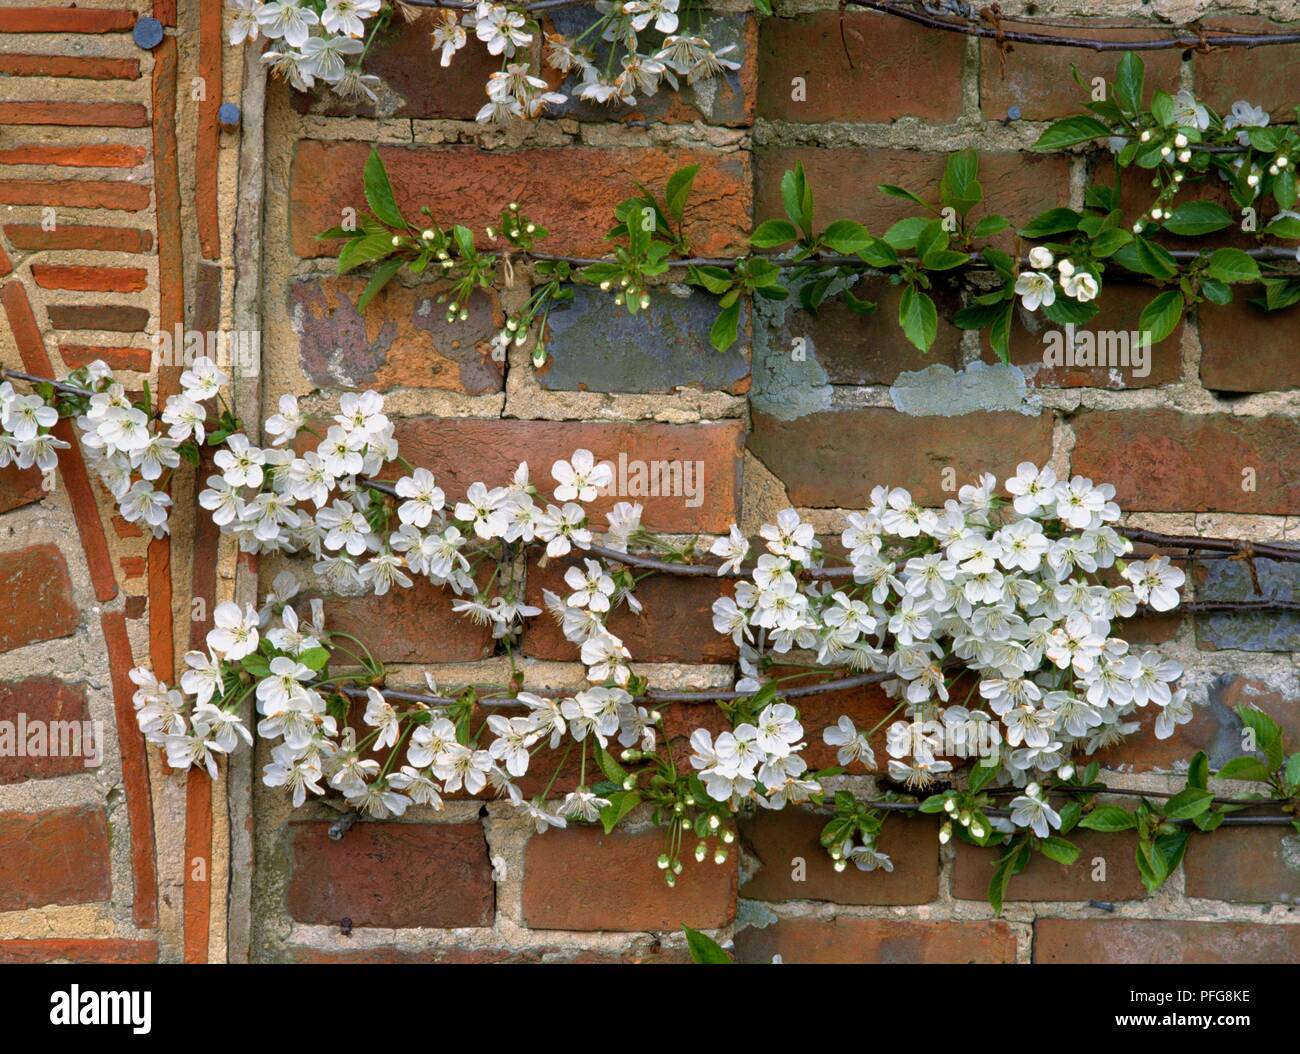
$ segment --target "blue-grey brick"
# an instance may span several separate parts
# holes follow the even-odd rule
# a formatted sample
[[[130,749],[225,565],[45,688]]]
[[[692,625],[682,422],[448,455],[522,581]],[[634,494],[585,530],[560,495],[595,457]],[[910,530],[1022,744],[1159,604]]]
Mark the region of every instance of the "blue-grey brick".
[[[693,288],[688,296],[680,296],[661,288],[653,290],[649,309],[634,316],[615,306],[611,295],[588,286],[574,285],[574,300],[553,308],[549,320],[551,365],[537,376],[542,387],[549,390],[645,393],[670,392],[681,386],[741,393],[749,386],[749,306],[743,306],[739,340],[727,352],[718,353],[709,342],[709,334],[719,310],[717,297]]]
[[[1255,590],[1249,567],[1244,561],[1230,560],[1208,561],[1196,566],[1196,599],[1206,601],[1300,601],[1300,563],[1288,563],[1259,559],[1255,561],[1260,591]],[[1300,614],[1293,612],[1262,612],[1249,614],[1219,613],[1197,616],[1198,645],[1203,649],[1288,652],[1300,650]]]

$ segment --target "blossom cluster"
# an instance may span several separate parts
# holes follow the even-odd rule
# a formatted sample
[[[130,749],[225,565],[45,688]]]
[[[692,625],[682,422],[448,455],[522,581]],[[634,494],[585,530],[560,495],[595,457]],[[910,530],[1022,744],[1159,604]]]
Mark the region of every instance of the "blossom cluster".
[[[379,78],[362,73],[359,57],[364,55],[367,23],[381,12],[382,0],[325,0],[322,11],[305,0],[226,0],[231,11],[228,38],[232,46],[264,37],[275,45],[262,56],[276,74],[285,78],[296,90],[311,91],[319,80],[345,99],[375,99]]]

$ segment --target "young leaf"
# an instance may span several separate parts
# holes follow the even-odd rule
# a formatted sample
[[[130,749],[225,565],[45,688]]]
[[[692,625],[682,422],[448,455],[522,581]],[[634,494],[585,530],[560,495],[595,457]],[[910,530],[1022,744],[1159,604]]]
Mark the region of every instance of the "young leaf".
[[[1216,778],[1263,782],[1269,779],[1270,773],[1263,763],[1253,757],[1243,756],[1232,759],[1216,772]]]
[[[363,184],[365,196],[368,204],[375,216],[390,227],[401,229],[406,229],[408,225],[398,208],[386,170],[377,148],[373,147],[363,169]]]
[[[1116,832],[1135,828],[1137,824],[1136,815],[1118,806],[1103,805],[1096,808],[1084,816],[1079,822],[1079,826],[1086,829],[1107,832]]]
[[[874,239],[861,224],[848,220],[840,220],[832,223],[821,236],[821,242],[842,255],[853,255],[862,251],[869,247]]]
[[[394,257],[383,261],[375,270],[365,288],[357,301],[356,308],[357,312],[363,312],[376,295],[384,288],[401,267],[403,262],[402,257]]]
[[[1080,853],[1080,848],[1066,839],[1056,836],[1050,836],[1041,842],[1040,849],[1043,855],[1056,862],[1067,866],[1072,865],[1077,859]]]
[[[1109,136],[1111,132],[1108,126],[1095,118],[1081,115],[1066,118],[1055,122],[1047,128],[1035,143],[1033,149],[1042,152],[1056,151],[1072,146]]]
[[[1207,272],[1211,278],[1229,284],[1256,281],[1260,278],[1260,270],[1257,262],[1240,249],[1230,248],[1217,249],[1211,256]]]
[[[1213,799],[1213,794],[1207,790],[1189,786],[1165,803],[1164,815],[1171,820],[1192,819],[1209,809]]]
[[[729,964],[733,961],[716,941],[704,934],[687,926],[683,925],[683,929],[692,961],[697,964]]]
[[[1233,224],[1232,218],[1222,206],[1214,202],[1206,201],[1188,201],[1178,206],[1163,224],[1164,229],[1171,233],[1184,236],[1197,236],[1221,230]]]
[[[684,214],[685,206],[695,177],[699,168],[698,163],[677,169],[670,177],[666,186],[665,195],[667,208],[672,217],[680,223]]]
[[[1157,344],[1172,334],[1181,320],[1185,307],[1184,295],[1177,290],[1169,290],[1157,295],[1146,307],[1141,314],[1139,321],[1139,330],[1148,335],[1152,344]]]
[[[789,219],[799,227],[810,240],[812,238],[813,200],[812,190],[807,183],[802,163],[797,161],[795,168],[784,173],[781,182],[781,191],[784,206]]]
[[[952,154],[948,159],[941,183],[940,196],[943,204],[953,208],[963,217],[983,198],[983,189],[978,179],[978,153],[972,149],[965,149]]]
[[[1079,213],[1067,208],[1057,207],[1040,214],[1030,221],[1028,225],[1020,230],[1021,237],[1032,239],[1041,239],[1052,235],[1071,232],[1077,229],[1080,218]]]
[[[937,335],[938,313],[934,301],[926,294],[918,291],[914,285],[910,284],[904,288],[899,307],[899,323],[909,341],[921,351],[928,352]]]
[[[1010,221],[1004,216],[995,214],[982,218],[975,226],[972,232],[972,237],[976,239],[987,238],[1011,227]]]
[[[788,220],[774,219],[769,219],[760,224],[754,231],[750,238],[750,244],[757,248],[775,248],[796,241],[799,237],[797,229]]]
[[[1136,52],[1125,52],[1117,67],[1115,80],[1113,85],[1115,98],[1127,114],[1135,115],[1141,111],[1144,92],[1144,62]]]
[[[740,315],[740,301],[736,300],[722,310],[715,321],[710,334],[710,341],[713,347],[720,352],[724,352],[734,344],[737,339]]]
[[[880,192],[888,196],[910,201],[927,209],[931,207],[925,200],[914,193],[896,185],[885,184],[881,184],[876,187]]]

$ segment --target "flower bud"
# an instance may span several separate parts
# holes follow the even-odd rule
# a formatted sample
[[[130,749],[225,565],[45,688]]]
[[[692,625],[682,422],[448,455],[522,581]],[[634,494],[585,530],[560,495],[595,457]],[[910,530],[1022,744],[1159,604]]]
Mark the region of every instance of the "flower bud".
[[[624,779],[622,786],[625,791],[630,791],[636,788],[637,781],[635,776],[630,775]]]
[[[719,847],[714,854],[713,860],[716,865],[721,865],[725,863],[728,857],[728,853],[726,849]]]
[[[1075,771],[1074,764],[1066,763],[1057,770],[1057,777],[1065,781],[1071,779]]]
[[[703,863],[707,854],[707,845],[703,840],[697,844],[694,853],[694,855],[697,862]]]
[[[964,809],[958,814],[958,819],[962,826],[969,827],[971,822],[971,815],[969,811]]]
[[[1275,162],[1276,166],[1280,169],[1284,169],[1288,167],[1289,163],[1289,157],[1285,155],[1280,155]]]
[[[607,279],[599,283],[599,288],[603,291],[608,291],[610,287],[610,283]]]
[[[944,805],[945,811],[951,815],[955,814],[958,808],[955,799],[950,797],[945,800]]]
[[[734,832],[730,830],[727,830],[722,833],[721,838],[724,843],[730,845],[735,841],[735,836]]]
[[[1190,150],[1184,149],[1178,155],[1178,159],[1180,162],[1185,164],[1191,161],[1192,154]]]
[[[1041,790],[1040,785],[1036,782],[1030,782],[1025,789],[1025,794],[1030,797],[1038,797]]]
[[[953,831],[951,821],[943,823],[939,833],[939,841],[941,845],[946,844],[951,839]]]
[[[986,832],[980,824],[974,823],[971,827],[971,832],[972,836],[978,839],[983,838]]]
[[[421,236],[423,240],[428,241],[435,240],[436,234],[432,229],[427,229],[423,231]]]
[[[1174,143],[1175,147],[1182,149],[1188,146],[1188,139],[1184,134],[1178,133],[1175,137]]]
[[[396,247],[400,247],[402,243],[402,239],[399,235],[394,235],[391,239],[392,246]]]
[[[1144,143],[1147,142],[1152,138],[1152,134],[1150,130],[1143,130],[1140,135],[1139,140]]]
[[[834,862],[833,867],[836,872],[844,872],[847,866],[847,862],[842,859],[838,859]]]
[[[720,826],[720,819],[715,815],[710,815],[708,821],[708,825],[712,831],[717,831]]]
[[[657,867],[662,870],[666,870],[670,864],[670,859],[666,853],[660,855],[657,860]]]

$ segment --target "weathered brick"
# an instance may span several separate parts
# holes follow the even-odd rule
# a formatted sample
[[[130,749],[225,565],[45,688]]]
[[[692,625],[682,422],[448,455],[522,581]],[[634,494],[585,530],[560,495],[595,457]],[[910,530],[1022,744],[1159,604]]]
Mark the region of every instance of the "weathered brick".
[[[131,10],[78,8],[70,5],[61,7],[49,6],[31,6],[13,7],[0,11],[0,33],[67,33],[98,34],[132,30],[136,17]]]
[[[412,588],[395,587],[382,597],[365,596],[328,598],[325,604],[327,624],[331,630],[346,632],[362,640],[381,662],[443,662],[472,661],[484,658],[493,653],[490,627],[479,625],[450,609],[454,594],[434,586],[425,577],[414,577]]]
[[[1080,856],[1072,866],[1055,863],[1040,854],[1035,854],[1025,870],[1012,878],[1006,890],[1005,901],[1119,901],[1141,899],[1146,896],[1135,861],[1136,837],[1130,833],[1103,833],[1077,828],[1064,837],[1080,848]],[[952,896],[962,899],[987,901],[989,884],[1003,850],[981,848],[957,842],[957,849],[952,881]]]
[[[0,652],[10,651],[31,643],[69,636],[76,632],[79,622],[79,613],[74,599],[72,582],[64,557],[53,544],[42,544],[0,553],[0,595],[5,601],[0,607]]]
[[[87,103],[26,101],[0,103],[0,123],[11,125],[26,125],[88,127],[117,127],[142,128],[148,125],[148,111],[143,105],[136,103],[104,102]]]
[[[1300,94],[1300,45],[1280,45],[1252,50],[1237,48],[1211,49],[1195,55],[1193,63],[1197,96],[1221,113],[1227,113],[1235,101],[1244,100],[1256,106],[1262,106],[1272,114],[1275,121],[1295,121],[1294,107]],[[1260,18],[1238,17],[1215,17],[1215,28],[1251,33],[1297,32],[1297,23],[1276,23]]]
[[[0,963],[11,964],[52,963],[101,963],[124,964],[152,963],[158,961],[158,949],[155,941],[108,938],[50,938],[46,939],[20,939],[0,940]]]
[[[46,779],[84,771],[102,755],[102,744],[97,742],[93,731],[88,740],[84,735],[89,714],[84,686],[71,685],[53,676],[36,676],[24,680],[0,682],[0,742],[9,737],[8,749],[0,749],[0,785],[32,779]]]
[[[709,333],[719,312],[718,299],[697,288],[682,296],[660,291],[653,294],[649,308],[633,317],[614,305],[611,295],[583,285],[573,286],[574,301],[553,308],[547,321],[549,365],[536,376],[541,387],[555,391],[633,392],[671,392],[681,387],[744,392],[749,384],[748,337],[748,305],[743,308],[740,340],[727,352],[717,353],[710,344]]]
[[[80,368],[100,358],[113,370],[148,372],[152,359],[152,350],[148,348],[91,346],[67,344],[59,344],[59,353],[68,369]]]
[[[1011,48],[1003,56],[996,42],[985,39],[980,44],[980,98],[982,111],[988,119],[1005,120],[1012,106],[1019,108],[1021,120],[1045,121],[1080,113],[1091,98],[1093,78],[1101,77],[1112,83],[1122,52],[1096,52],[1080,48],[1039,45]],[[1158,88],[1172,94],[1179,89],[1180,53],[1174,50],[1142,52],[1146,71],[1146,98]],[[1093,39],[1141,40],[1168,35],[1166,30],[1138,31],[1110,28],[1089,19],[1088,36]],[[1035,26],[1034,30],[1049,35],[1069,34],[1069,30]],[[1075,79],[1072,68],[1077,69],[1083,87]]]
[[[682,855],[684,867],[675,888],[669,888],[655,862],[664,849],[664,830],[657,829],[636,833],[618,831],[606,836],[599,827],[573,826],[530,837],[524,854],[523,918],[529,928],[592,931],[672,931],[684,924],[705,930],[725,926],[734,915],[737,853],[732,852],[724,865],[716,865],[710,860],[698,865],[688,851]]]
[[[638,616],[622,606],[608,620],[609,630],[622,639],[636,660],[646,662],[734,663],[737,651],[730,638],[715,632],[712,623],[712,603],[721,595],[732,593],[730,581],[711,577],[676,577],[669,575],[653,575],[638,583],[635,595],[644,606],[644,613]],[[526,593],[529,603],[543,608],[544,614],[528,622],[523,641],[524,654],[534,658],[574,662],[579,649],[565,639],[557,622],[544,609],[543,591],[547,589],[563,598],[573,592],[564,581],[564,572],[575,563],[567,558],[548,562],[545,568],[532,563],[528,571]]]
[[[1227,964],[1300,963],[1300,926],[1233,922],[1203,922],[1163,919],[1039,919],[1034,922],[1034,959],[1035,963]]]
[[[851,863],[843,872],[836,872],[829,856],[818,840],[829,815],[789,807],[779,811],[761,810],[740,825],[743,842],[760,863],[741,886],[741,897],[765,901],[816,900],[845,904],[904,905],[928,903],[937,897],[939,856],[936,820],[932,817],[889,816],[876,846],[891,858],[895,870],[863,872]],[[810,739],[821,730],[805,729]]]
[[[1013,412],[977,413],[951,417],[914,417],[881,406],[816,412],[788,421],[755,411],[749,449],[785,483],[791,501],[797,506],[861,508],[867,504],[870,491],[876,485],[904,486],[922,505],[939,506],[953,495],[941,489],[943,469],[954,468],[959,483],[974,479],[982,472],[991,472],[1000,479],[1014,473],[1015,465],[1024,459],[1043,464],[1051,452],[1052,420],[1050,414],[1028,416]]]
[[[0,911],[16,911],[56,904],[80,904],[107,900],[111,893],[108,828],[103,809],[96,807],[79,806],[32,813],[0,811]]]
[[[1240,675],[1225,674],[1211,683],[1206,694],[1206,705],[1200,705],[1193,692],[1194,714],[1192,721],[1178,727],[1175,736],[1160,741],[1154,734],[1155,713],[1139,712],[1140,730],[1118,745],[1098,753],[1095,758],[1107,768],[1131,771],[1173,770],[1178,762],[1188,760],[1199,751],[1205,752],[1212,768],[1220,768],[1231,759],[1242,755],[1242,723],[1234,711],[1237,705],[1244,703],[1258,707],[1280,722],[1288,743],[1300,743],[1300,693],[1282,693],[1260,681]]]
[[[46,306],[51,325],[56,329],[71,330],[90,330],[114,332],[143,332],[147,327],[151,316],[148,308],[120,305],[51,305]]]
[[[68,225],[60,224],[53,230],[47,230],[38,225],[9,224],[4,227],[5,234],[16,248],[36,250],[47,249],[83,249],[130,252],[149,252],[153,246],[153,238],[150,231],[137,228],[106,226]]]
[[[1184,859],[1185,889],[1188,896],[1248,903],[1300,903],[1300,836],[1283,828],[1220,827],[1211,838],[1199,839],[1190,847]]]
[[[961,114],[964,41],[959,34],[939,34],[905,20],[871,12],[843,10],[817,12],[793,18],[765,18],[760,29],[759,113],[767,119],[811,124],[832,121],[865,122],[891,122],[903,116],[936,123],[955,121]]]
[[[24,55],[8,54],[0,56],[0,74],[14,76],[52,77],[98,80],[127,79],[138,79],[141,74],[140,63],[137,59],[66,56],[62,55]]]
[[[750,166],[747,154],[641,148],[597,149],[583,147],[527,148],[505,153],[487,153],[470,146],[428,147],[380,146],[400,206],[413,218],[425,203],[436,209],[435,218],[448,223],[451,219],[477,230],[499,221],[499,212],[509,201],[519,202],[521,211],[551,232],[540,248],[554,252],[598,254],[610,251],[602,233],[612,225],[613,208],[635,190],[637,180],[660,189],[677,167],[700,163],[685,221],[685,233],[696,253],[711,255],[741,251],[750,232]],[[317,242],[316,234],[338,224],[343,207],[363,209],[362,172],[370,147],[364,143],[299,141],[293,161],[290,196],[293,252],[305,258],[337,253],[338,242]],[[330,180],[320,179],[322,171],[333,174]]]
[[[37,285],[43,288],[79,291],[104,292],[140,292],[146,287],[147,271],[142,268],[123,268],[74,265],[35,265],[31,266],[33,277]]]
[[[1114,484],[1118,504],[1127,511],[1172,511],[1187,510],[1290,514],[1300,511],[1300,423],[1295,418],[1234,416],[1227,414],[1190,415],[1170,410],[1085,411],[1073,419],[1076,440],[1071,470],[1096,481]],[[1250,481],[1245,470],[1253,470],[1255,490],[1242,489]]]
[[[144,148],[119,145],[56,146],[32,144],[0,149],[0,165],[52,165],[70,167],[90,167],[131,168],[143,163],[146,156]]]
[[[501,391],[504,381],[504,364],[493,360],[490,340],[505,322],[494,294],[476,293],[466,306],[471,314],[465,322],[447,323],[446,304],[436,301],[445,284],[409,288],[393,282],[360,314],[355,306],[367,282],[363,277],[306,278],[291,284],[287,303],[298,335],[298,358],[308,376],[318,385],[388,389],[398,387],[432,388],[479,394]]]
[[[742,963],[769,963],[776,954],[788,964],[819,963],[845,964],[852,963],[893,964],[936,963],[1007,963],[1016,960],[1016,937],[1009,924],[1001,921],[922,921],[907,919],[869,919],[846,917],[786,918],[764,928],[747,927],[736,933],[736,960]]]
[[[815,314],[782,304],[761,306],[758,325],[766,327],[754,381],[763,398],[785,398],[785,391],[780,380],[796,361],[810,364],[799,372],[824,373],[824,383],[851,385],[892,384],[902,372],[921,370],[936,364],[958,367],[961,357],[961,332],[947,320],[960,305],[953,289],[937,286],[931,293],[940,309],[936,340],[927,354],[920,351],[906,339],[897,323],[901,288],[883,279],[865,278],[853,287],[854,294],[875,304],[877,310],[866,316],[859,315],[838,299],[825,302]],[[805,343],[798,349],[805,359],[793,360],[797,339]],[[763,373],[768,371],[778,380],[774,385]]]
[[[449,499],[459,500],[472,482],[482,481],[492,487],[508,481],[520,462],[527,462],[543,503],[549,499],[556,485],[550,474],[553,461],[570,458],[576,449],[589,449],[598,461],[623,462],[690,462],[703,473],[697,496],[645,496],[628,493],[601,497],[585,506],[598,528],[604,528],[606,513],[620,500],[640,502],[644,508],[643,523],[649,529],[663,531],[725,531],[739,516],[739,472],[743,425],[737,421],[676,425],[641,422],[561,422],[488,419],[445,419],[417,418],[397,422],[396,435],[405,458],[432,471]]]
[[[930,201],[937,201],[947,154],[879,148],[827,149],[811,147],[761,147],[756,151],[755,214],[758,219],[784,216],[779,186],[782,175],[801,160],[814,192],[818,227],[840,218],[853,219],[865,225],[873,234],[881,235],[897,220],[918,214],[919,206],[879,193],[877,184],[897,184]],[[984,203],[971,214],[974,220],[987,213],[1002,213],[1019,226],[1042,211],[1068,203],[1069,160],[1061,155],[1006,153],[980,154],[980,179],[985,191]],[[1013,239],[1001,236],[1007,245]]]
[[[1251,566],[1239,561],[1217,560],[1194,564],[1193,571],[1197,599],[1202,601],[1255,602],[1266,601],[1293,602],[1300,598],[1300,563],[1255,559]],[[1208,650],[1233,649],[1237,650],[1289,652],[1300,650],[1300,611],[1268,611],[1253,613],[1216,612],[1198,616],[1196,622],[1198,647]]]
[[[0,180],[0,204],[102,209],[134,212],[146,209],[150,203],[152,190],[149,186],[120,181],[68,181]]]
[[[490,927],[494,917],[495,895],[487,844],[480,824],[359,822],[339,842],[328,839],[328,822],[291,823],[290,828],[293,862],[287,890],[287,910],[297,922],[337,925],[346,917],[360,927]]]
[[[1076,346],[1083,345],[1075,354],[1087,353],[1116,365],[1076,366],[1047,366],[1045,361],[1050,333],[1054,349],[1063,346],[1064,330],[1038,313],[1030,313],[1017,306],[1011,330],[1010,362],[1024,368],[1027,383],[1034,387],[1089,387],[1127,389],[1176,383],[1181,378],[1181,350],[1182,322],[1168,338],[1143,352],[1140,347],[1138,322],[1142,311],[1155,293],[1148,287],[1109,283],[1097,303],[1100,311],[1092,321],[1075,329]],[[984,361],[998,362],[985,332],[981,334]],[[1137,376],[1138,368],[1145,372],[1145,376]]]
[[[47,495],[42,486],[42,472],[35,467],[20,471],[13,463],[0,470],[0,513],[40,501]]]
[[[581,80],[577,72],[569,76],[562,90],[572,98],[557,111],[564,116],[584,121],[621,121],[632,124],[700,122],[707,125],[735,127],[748,126],[753,122],[759,79],[755,54],[759,33],[754,19],[748,15],[699,11],[701,23],[697,31],[693,22],[691,32],[708,39],[717,50],[732,48],[723,58],[741,64],[741,68],[690,86],[683,82],[678,92],[665,85],[651,97],[638,92],[635,107],[609,107],[576,99]],[[570,39],[580,36],[600,14],[587,4],[556,8],[548,14],[552,26]],[[606,42],[589,35],[584,42],[596,48],[595,64],[602,68],[608,55]],[[552,72],[548,74],[553,85],[559,85],[562,76]]]
[[[1278,327],[1294,327],[1300,316],[1299,311],[1269,312],[1245,301],[1259,294],[1258,288],[1239,292],[1233,304],[1222,307],[1206,304],[1198,308],[1198,329],[1202,346],[1201,381],[1208,390],[1229,392],[1264,392],[1300,387],[1300,362],[1286,341],[1278,339]]]

